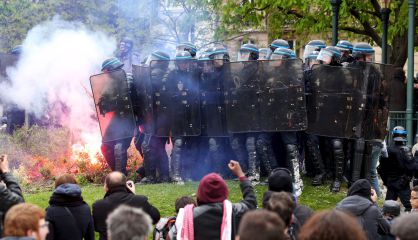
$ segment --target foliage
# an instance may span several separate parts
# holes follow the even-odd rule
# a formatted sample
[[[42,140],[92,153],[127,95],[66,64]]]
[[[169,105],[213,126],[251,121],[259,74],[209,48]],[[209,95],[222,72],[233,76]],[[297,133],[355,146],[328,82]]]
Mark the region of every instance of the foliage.
[[[270,40],[283,37],[285,35],[290,33],[291,37],[297,36],[298,40],[305,42],[313,36],[319,36],[330,42],[332,23],[332,9],[330,1],[322,0],[314,0],[310,1],[298,0],[229,0],[225,1],[219,0],[207,0],[222,16],[222,25],[218,30],[226,36],[242,32],[243,30],[258,29],[262,29],[268,32]],[[381,46],[381,8],[377,0],[351,0],[342,2],[340,9],[340,15],[339,28],[343,37],[372,42]],[[404,0],[393,0],[390,7],[392,11],[389,24],[389,42],[392,47],[392,51],[391,62],[398,66],[403,66],[406,60],[408,2]],[[418,46],[418,34],[414,45]],[[418,21],[418,13],[416,19]]]

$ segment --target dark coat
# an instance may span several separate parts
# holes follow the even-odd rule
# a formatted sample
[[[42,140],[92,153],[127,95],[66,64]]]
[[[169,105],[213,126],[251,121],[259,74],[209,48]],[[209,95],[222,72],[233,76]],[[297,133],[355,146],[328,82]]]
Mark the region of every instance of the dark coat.
[[[140,208],[150,216],[153,221],[153,224],[156,224],[160,218],[160,214],[157,208],[156,208],[149,203],[147,197],[139,195],[135,195],[127,190],[123,185],[122,187],[116,187],[110,190],[105,194],[104,198],[95,202],[92,207],[93,211],[93,215],[95,231],[100,233],[100,239],[107,240],[107,235],[106,218],[113,210],[119,206],[124,204],[130,206]]]
[[[337,205],[336,209],[344,211],[349,213],[357,217],[360,224],[366,233],[368,239],[373,240],[378,240],[382,238],[380,234],[384,235],[390,233],[390,226],[387,220],[384,219],[381,212],[377,205],[372,202],[370,198],[371,192],[371,186],[369,182],[364,179],[360,179],[353,184],[350,188],[348,192],[349,196],[345,198]]]
[[[0,181],[4,181],[4,184],[0,184],[0,238],[2,234],[2,229],[4,217],[6,213],[13,205],[24,202],[24,200],[21,189],[15,177],[10,173],[4,173],[0,175]]]
[[[50,223],[49,228],[49,233],[46,240],[60,239],[58,240],[74,240],[79,239],[94,240],[94,226],[90,208],[87,203],[84,202],[81,194],[81,190],[79,186],[75,184],[62,184],[56,188],[51,197],[49,202],[50,206],[46,210],[46,214],[45,219]]]
[[[208,204],[204,204],[194,208],[193,212],[194,216],[194,238],[203,240],[210,239],[220,239],[221,228],[223,212],[223,203],[212,203]],[[241,202],[233,204],[232,209],[232,216],[233,220],[232,227],[232,239],[235,239],[235,235],[237,232],[240,220],[244,213],[248,211],[257,207],[257,202],[255,193],[250,181],[247,179],[240,182],[241,191],[243,195],[243,199]]]

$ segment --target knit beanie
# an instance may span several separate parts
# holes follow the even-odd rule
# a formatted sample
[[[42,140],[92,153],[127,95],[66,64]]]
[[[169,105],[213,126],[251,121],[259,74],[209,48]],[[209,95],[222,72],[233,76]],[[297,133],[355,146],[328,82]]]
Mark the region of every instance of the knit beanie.
[[[228,195],[228,188],[223,178],[219,175],[215,173],[210,173],[202,178],[199,185],[197,193],[197,198],[198,204],[217,203],[223,202],[223,201],[227,199]]]

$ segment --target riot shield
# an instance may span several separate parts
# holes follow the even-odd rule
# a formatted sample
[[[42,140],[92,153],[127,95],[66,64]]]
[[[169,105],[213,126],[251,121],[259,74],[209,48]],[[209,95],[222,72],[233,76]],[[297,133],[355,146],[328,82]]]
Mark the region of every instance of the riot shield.
[[[227,72],[224,83],[226,114],[228,132],[233,133],[258,132],[262,131],[260,117],[259,98],[260,88],[259,83],[260,79],[259,68],[259,61],[249,61],[245,62],[233,62],[226,64],[226,68]]]
[[[104,73],[96,75],[90,77],[90,81],[98,119],[101,131],[103,142],[108,142],[126,138],[133,138],[135,126],[135,121],[132,109],[132,105],[125,72],[122,70],[117,70],[108,73]]]
[[[388,91],[392,76],[392,67],[388,65],[384,65],[372,63],[357,63],[348,65],[348,67],[336,67],[324,65],[315,65],[312,70],[312,80],[313,84],[312,99],[313,103],[307,103],[314,108],[308,110],[308,133],[332,137],[345,138],[362,138],[366,140],[383,139],[386,134],[386,126],[388,114],[389,95]]]
[[[0,82],[3,81],[8,81],[8,79],[6,69],[9,67],[13,66],[17,63],[18,57],[18,56],[10,54],[8,54],[0,53]]]
[[[182,61],[152,61],[150,64],[150,79],[152,87],[153,105],[154,136],[197,136],[201,134],[200,119],[199,82],[199,74],[196,63],[192,60]]]
[[[311,80],[312,92],[307,105],[311,107],[308,111],[308,127],[307,132],[313,134],[331,137],[346,138],[353,138],[355,135],[355,125],[360,122],[357,116],[361,115],[355,107],[353,102],[354,94],[354,85],[362,76],[352,69],[325,65],[314,65],[312,69]]]
[[[289,59],[285,60],[261,61],[259,64],[260,71],[259,72],[261,77],[260,82],[260,101],[259,101],[262,126],[263,131],[267,132],[288,131],[296,131],[305,130],[307,126],[307,119],[305,103],[302,62],[300,59]]]
[[[137,125],[144,125],[144,129],[146,133],[152,134],[154,130],[153,125],[153,113],[152,92],[152,88],[150,80],[150,68],[146,66],[142,66],[132,65],[133,81],[134,88],[131,95],[132,97],[133,111],[136,117]]]
[[[230,136],[227,131],[225,110],[224,91],[225,66],[223,60],[205,60],[203,61],[198,61],[198,67],[200,74],[200,92],[201,114],[201,136],[220,137]]]

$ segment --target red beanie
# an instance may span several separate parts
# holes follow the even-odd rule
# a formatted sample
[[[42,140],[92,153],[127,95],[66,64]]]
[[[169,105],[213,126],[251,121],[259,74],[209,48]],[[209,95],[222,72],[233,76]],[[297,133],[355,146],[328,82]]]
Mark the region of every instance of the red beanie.
[[[215,173],[210,173],[202,178],[199,185],[197,193],[197,200],[199,204],[216,203],[222,202],[227,199],[228,195],[228,188],[223,178],[219,175]]]

